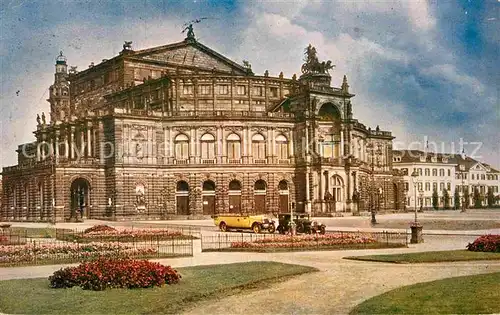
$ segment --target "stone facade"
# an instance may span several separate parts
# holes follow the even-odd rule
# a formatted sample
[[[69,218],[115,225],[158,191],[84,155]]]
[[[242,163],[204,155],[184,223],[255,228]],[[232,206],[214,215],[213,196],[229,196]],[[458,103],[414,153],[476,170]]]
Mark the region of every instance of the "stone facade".
[[[62,221],[77,217],[81,209],[83,217],[118,220],[135,219],[195,218],[225,212],[241,213],[284,212],[295,206],[296,211],[307,211],[317,215],[332,215],[339,212],[356,212],[374,208],[381,210],[402,210],[404,201],[402,176],[392,168],[392,137],[391,132],[367,128],[352,117],[351,95],[346,76],[341,88],[330,87],[329,64],[310,57],[300,78],[271,77],[267,72],[262,76],[254,75],[249,66],[241,66],[198,42],[192,35],[178,43],[137,51],[127,44],[119,55],[80,72],[73,66],[68,72],[66,59],[62,54],[57,58],[54,84],[50,88],[50,123],[43,115],[37,118],[36,141],[18,146],[18,165],[3,168],[3,204],[1,215],[3,219],[37,221]]]

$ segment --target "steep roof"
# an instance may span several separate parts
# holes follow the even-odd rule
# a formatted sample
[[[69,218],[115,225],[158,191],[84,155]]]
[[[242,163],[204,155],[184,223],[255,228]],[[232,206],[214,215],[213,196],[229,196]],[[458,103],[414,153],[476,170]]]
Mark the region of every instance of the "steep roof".
[[[476,160],[470,157],[464,156],[457,154],[442,153],[426,152],[419,150],[393,150],[393,156],[402,158],[396,163],[442,163],[446,164],[455,165],[458,171],[460,169],[460,165],[464,165],[465,170],[467,171],[479,164],[480,165],[488,170],[493,173],[499,173],[499,171],[493,168],[489,165]],[[420,159],[425,155],[425,161]],[[435,160],[433,161],[432,157],[435,157]]]

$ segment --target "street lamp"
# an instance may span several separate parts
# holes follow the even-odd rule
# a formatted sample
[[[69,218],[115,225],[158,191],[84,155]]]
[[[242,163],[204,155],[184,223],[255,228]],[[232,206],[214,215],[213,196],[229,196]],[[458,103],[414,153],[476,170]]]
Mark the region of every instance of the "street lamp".
[[[417,169],[414,169],[411,175],[414,188],[415,205],[414,209],[415,219],[414,225],[418,225],[417,214],[417,178],[419,175]]]
[[[461,177],[461,187],[462,203],[461,212],[466,212],[466,203],[465,188],[464,184],[465,174],[465,167],[463,164],[459,166],[459,173]]]
[[[415,219],[414,223],[410,226],[411,230],[411,238],[410,243],[415,244],[423,242],[423,238],[422,234],[423,226],[418,223],[417,214],[418,213],[417,208],[417,178],[419,175],[416,169],[415,168],[411,175],[414,187],[415,206],[414,209]],[[423,191],[420,191],[421,196],[423,195]]]
[[[378,148],[375,148],[375,144],[371,143],[366,146],[367,147],[371,153],[371,177],[370,198],[370,204],[371,220],[371,224],[377,224],[376,217],[375,218],[376,213],[375,208],[375,195],[376,193],[375,188],[374,171],[375,155],[379,156],[383,153]]]

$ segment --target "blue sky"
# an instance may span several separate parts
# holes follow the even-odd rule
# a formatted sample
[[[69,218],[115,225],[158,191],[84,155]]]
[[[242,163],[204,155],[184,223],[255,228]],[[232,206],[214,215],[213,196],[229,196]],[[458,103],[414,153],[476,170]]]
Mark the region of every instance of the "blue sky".
[[[77,65],[80,70],[86,69],[90,63],[115,56],[122,48],[123,41],[132,39],[135,50],[183,40],[184,35],[180,33],[183,23],[195,18],[210,17],[194,27],[198,40],[235,61],[249,60],[256,74],[267,70],[276,77],[282,70],[287,77],[300,73],[304,48],[310,43],[317,48],[320,59],[330,59],[337,67],[331,72],[333,83],[338,86],[346,73],[352,91],[356,96],[353,100],[354,116],[367,125],[393,131],[397,148],[423,148],[425,137],[438,144],[438,151],[459,151],[459,141],[483,143],[465,145],[466,153],[500,168],[500,106],[498,100],[500,77],[500,52],[499,0],[481,1],[450,1],[428,2],[415,0],[405,1],[284,2],[184,1],[35,1],[7,0],[0,3],[0,166],[16,164],[16,144],[33,140],[36,113],[49,112],[48,89],[53,80],[55,58],[60,50],[64,51],[70,65]]]

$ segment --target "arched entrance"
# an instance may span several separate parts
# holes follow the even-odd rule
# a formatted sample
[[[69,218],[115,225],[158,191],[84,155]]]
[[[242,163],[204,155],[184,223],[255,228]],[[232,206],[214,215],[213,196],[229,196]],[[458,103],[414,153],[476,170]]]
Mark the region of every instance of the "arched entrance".
[[[279,212],[282,213],[288,213],[289,211],[289,193],[288,184],[286,180],[281,180],[283,181],[280,181],[278,186],[279,194]]]
[[[176,192],[176,213],[179,215],[189,215],[189,186],[187,182],[185,181],[179,181],[178,183],[177,181]]]
[[[215,214],[215,183],[210,180],[206,180],[208,181],[203,182],[202,190],[203,204],[203,214],[206,215],[211,215]]]
[[[234,213],[240,213],[241,211],[241,183],[237,180],[232,180],[229,184],[229,192],[228,190],[229,198],[229,212]]]
[[[266,191],[267,185],[265,181],[263,180],[257,180],[254,185],[254,207],[253,211],[256,213],[266,213]]]
[[[90,183],[86,179],[82,178],[77,178],[72,182],[70,190],[70,198],[71,202],[70,207],[70,218],[76,218],[80,217],[85,218],[91,218],[90,207]]]

